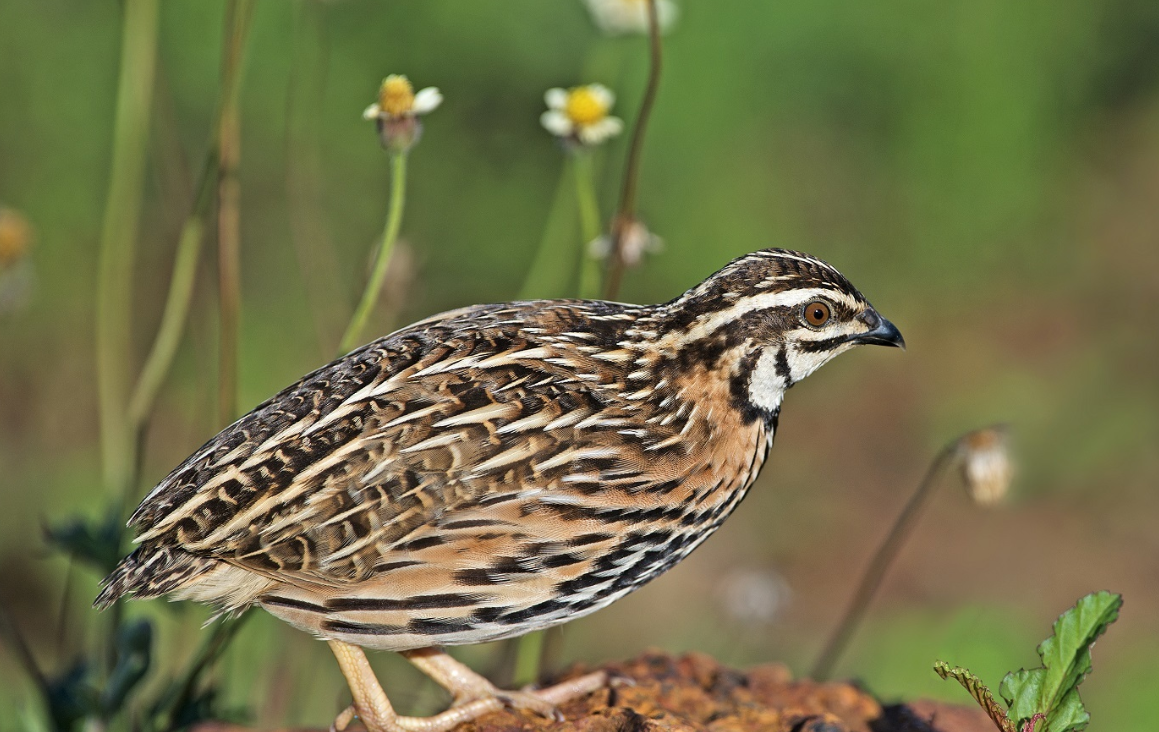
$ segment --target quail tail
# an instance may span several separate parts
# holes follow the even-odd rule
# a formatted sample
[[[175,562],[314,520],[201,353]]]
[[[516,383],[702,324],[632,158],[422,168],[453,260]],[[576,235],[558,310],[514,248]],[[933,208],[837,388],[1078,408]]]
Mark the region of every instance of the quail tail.
[[[177,549],[165,547],[148,547],[142,546],[120,562],[116,567],[102,582],[103,589],[94,601],[94,607],[101,609],[107,608],[120,598],[130,595],[143,599],[156,597],[175,591],[193,579],[213,569],[221,563],[217,560],[199,556]]]

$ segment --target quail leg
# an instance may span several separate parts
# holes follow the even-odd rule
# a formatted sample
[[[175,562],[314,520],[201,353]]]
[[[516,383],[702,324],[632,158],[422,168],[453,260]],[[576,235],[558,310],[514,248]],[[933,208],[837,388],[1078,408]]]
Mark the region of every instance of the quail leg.
[[[404,653],[417,667],[453,694],[456,704],[441,714],[423,718],[399,716],[394,710],[377,680],[362,650],[358,647],[331,639],[330,645],[349,684],[354,700],[354,709],[370,732],[447,732],[462,722],[471,721],[508,706],[528,709],[553,717],[557,716],[556,706],[570,700],[593,692],[607,685],[609,677],[603,672],[595,672],[542,690],[511,692],[499,690],[484,678],[438,649],[429,648]],[[341,731],[354,715],[349,708],[336,719],[334,728]]]
[[[458,707],[479,699],[498,698],[507,706],[520,709],[527,709],[548,718],[563,721],[555,704],[532,692],[500,690],[485,678],[440,649],[432,647],[402,652],[402,655],[433,680],[452,694],[454,700],[453,707]]]
[[[503,708],[503,702],[497,697],[479,699],[430,717],[405,717],[397,714],[386,696],[361,648],[340,641],[330,640],[329,644],[350,687],[354,702],[353,708],[369,732],[447,732],[463,722],[472,720]],[[341,730],[352,720],[351,710],[347,709],[339,715],[334,724],[334,729]]]
[[[498,698],[505,706],[532,711],[547,717],[562,721],[562,717],[557,709],[558,705],[608,686],[609,678],[605,672],[595,672],[540,690],[521,690],[517,691],[498,689],[489,681],[438,648],[426,648],[403,652],[404,657],[452,694],[455,700],[453,710],[480,700]]]

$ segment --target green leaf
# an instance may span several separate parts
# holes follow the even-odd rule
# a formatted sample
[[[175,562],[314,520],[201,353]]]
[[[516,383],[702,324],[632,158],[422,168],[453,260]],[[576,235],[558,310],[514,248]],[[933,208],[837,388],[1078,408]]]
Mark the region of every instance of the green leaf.
[[[122,521],[111,511],[104,519],[73,518],[45,528],[45,537],[49,544],[78,560],[95,568],[104,575],[112,571],[121,558]]]
[[[116,636],[115,645],[116,658],[114,667],[100,696],[100,708],[106,718],[112,717],[123,709],[129,696],[134,689],[145,677],[150,666],[152,645],[152,626],[148,620],[143,619],[123,626]]]
[[[952,667],[940,660],[934,663],[934,671],[943,679],[954,678],[970,693],[992,720],[1001,732],[1017,732],[1015,725],[1008,717],[1006,712],[994,699],[989,689],[974,673],[962,667]]]
[[[1024,669],[1007,674],[998,690],[1009,706],[1008,715],[1021,726],[1036,714],[1046,715],[1045,732],[1067,732],[1084,729],[1090,719],[1076,689],[1091,669],[1090,649],[1095,641],[1118,616],[1122,603],[1122,596],[1104,591],[1085,596],[1055,621],[1052,636],[1039,645],[1038,652],[1044,666],[1029,670]]]
[[[76,729],[80,722],[97,709],[96,695],[92,687],[91,669],[87,661],[81,659],[59,674],[47,680],[46,694],[52,728],[58,732]]]

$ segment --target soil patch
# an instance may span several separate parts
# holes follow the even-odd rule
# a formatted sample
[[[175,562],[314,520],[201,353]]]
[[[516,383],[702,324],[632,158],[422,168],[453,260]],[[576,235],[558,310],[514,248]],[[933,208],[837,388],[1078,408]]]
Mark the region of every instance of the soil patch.
[[[786,667],[778,664],[761,665],[743,672],[723,666],[705,654],[692,653],[677,657],[659,652],[647,652],[634,659],[601,667],[623,682],[562,706],[565,722],[558,722],[517,711],[501,711],[460,727],[457,732],[789,732],[994,732],[994,724],[976,707],[952,705],[927,701],[885,707],[858,686],[843,682],[821,683],[805,679],[794,680]],[[199,725],[194,732],[239,732],[238,728],[218,725]],[[577,665],[561,676],[558,681],[594,670]]]

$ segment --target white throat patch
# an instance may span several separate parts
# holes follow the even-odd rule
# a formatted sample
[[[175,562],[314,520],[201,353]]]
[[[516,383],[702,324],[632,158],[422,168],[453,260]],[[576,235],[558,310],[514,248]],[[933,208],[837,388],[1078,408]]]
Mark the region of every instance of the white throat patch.
[[[776,364],[778,347],[764,347],[751,376],[748,391],[749,400],[755,406],[768,412],[775,412],[779,411],[787,384],[784,378],[778,373]]]

